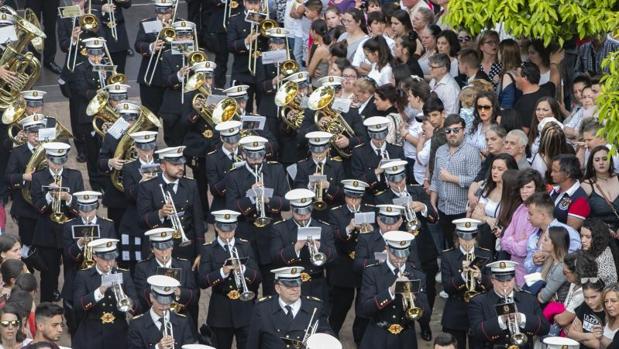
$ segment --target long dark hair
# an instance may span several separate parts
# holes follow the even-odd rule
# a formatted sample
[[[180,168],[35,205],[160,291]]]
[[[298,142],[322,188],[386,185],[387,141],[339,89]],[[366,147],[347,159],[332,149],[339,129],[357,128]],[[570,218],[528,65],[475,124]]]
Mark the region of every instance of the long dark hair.
[[[474,118],[472,126],[470,130],[470,134],[475,134],[479,125],[482,121],[480,117],[477,109],[477,105],[478,101],[482,98],[486,98],[491,102],[492,106],[492,115],[490,120],[491,124],[495,124],[498,116],[500,112],[500,107],[495,93],[493,92],[482,91],[477,94],[475,101],[474,114]]]
[[[507,169],[502,176],[502,189],[500,205],[500,211],[497,220],[498,224],[503,227],[507,227],[510,223],[513,214],[522,203],[521,197],[519,194],[519,186],[518,186],[520,171],[513,169]]]
[[[485,185],[481,195],[486,196],[490,194],[497,186],[496,182],[492,181],[492,166],[495,162],[499,160],[503,160],[506,164],[507,170],[518,170],[518,166],[516,161],[510,154],[502,153],[495,156],[490,165],[490,167],[487,172],[487,175],[485,181]]]
[[[382,35],[381,35],[370,38],[363,45],[363,49],[378,54],[378,61],[376,64],[379,70],[388,65],[394,66],[393,62],[394,62],[392,54],[390,49],[386,41]]]
[[[16,243],[20,241],[19,237],[9,234],[4,234],[0,236],[0,253],[5,253],[13,248],[13,247]],[[0,262],[2,262],[2,257],[0,257]]]
[[[609,228],[607,224],[603,222],[600,218],[594,218],[590,217],[585,219],[582,227],[588,229],[591,233],[591,245],[590,249],[584,252],[588,254],[595,258],[599,257],[606,249],[609,245],[610,238],[609,235]]]
[[[458,40],[457,34],[454,31],[450,30],[442,30],[437,37],[437,42],[439,38],[443,37],[446,39],[450,46],[449,56],[451,57],[455,57],[457,56],[459,51],[460,51],[460,44]]]
[[[410,18],[409,14],[406,10],[400,9],[398,9],[391,14],[391,18],[396,18],[405,27],[405,31],[403,32],[407,33],[414,32],[414,30],[412,26],[412,22]]]
[[[575,284],[584,286],[587,284],[595,284],[598,282],[586,280],[583,284],[582,281],[583,278],[597,278],[598,272],[598,267],[594,258],[580,250],[567,254],[563,260],[566,268],[572,273],[573,273],[576,280]],[[600,292],[604,287],[602,282],[601,288],[599,284],[593,287],[595,289],[599,289]]]
[[[16,316],[20,323],[22,325],[25,318],[22,310],[18,304],[12,303],[7,303],[0,311],[0,318],[2,314],[12,314]],[[23,333],[21,325],[16,330],[16,342],[19,343],[23,342],[26,338],[26,335]]]
[[[548,96],[545,96],[538,99],[533,109],[533,114],[530,116],[531,120],[529,134],[529,146],[531,146],[535,140],[539,132],[538,131],[539,120],[537,118],[535,114],[538,106],[541,102],[547,102],[549,105],[554,116],[557,120],[562,121],[562,115],[560,111],[560,106],[556,99]],[[527,117],[526,115],[522,117]]]
[[[608,153],[609,167],[609,177],[615,176],[614,169],[614,165],[613,158],[610,154],[610,151],[607,145],[599,145],[594,147],[591,152],[587,160],[587,166],[586,164],[584,179],[590,181],[592,185],[597,180],[596,176],[597,176],[593,163],[593,159],[596,153],[601,151],[605,151]]]
[[[561,226],[552,226],[548,228],[547,234],[553,246],[553,251],[558,261],[563,261],[564,257],[568,254],[570,239],[569,234],[566,228]],[[551,267],[553,266],[555,261],[551,258],[547,258],[542,267],[542,273],[543,277],[547,276]]]
[[[534,181],[535,187],[535,192],[546,192],[544,180],[538,171],[532,168],[526,168],[528,169],[521,170],[519,174],[518,183],[518,191],[527,184]]]
[[[368,32],[364,12],[356,8],[352,7],[353,8],[349,8],[343,13],[348,14],[350,14],[355,22],[357,22],[361,29],[364,33],[368,34]]]
[[[324,44],[329,45],[331,42],[331,37],[328,33],[328,27],[325,20],[323,19],[318,19],[314,21],[313,21],[311,25],[311,30],[313,30],[314,31],[316,35],[320,36]]]

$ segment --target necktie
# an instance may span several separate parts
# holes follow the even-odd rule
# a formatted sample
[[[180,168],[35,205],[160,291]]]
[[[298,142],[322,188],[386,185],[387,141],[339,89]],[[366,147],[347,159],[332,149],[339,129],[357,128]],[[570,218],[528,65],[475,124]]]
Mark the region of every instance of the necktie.
[[[287,305],[285,306],[287,313],[286,315],[289,320],[293,320],[294,318],[292,310],[292,307],[289,305]]]
[[[394,271],[394,273],[396,277],[399,276],[400,271],[399,268],[395,268]]]
[[[167,191],[168,191],[175,194],[176,192],[175,188],[174,190],[175,184],[176,183],[169,183],[166,185]]]
[[[165,322],[164,317],[160,317],[159,319],[160,325],[160,329],[162,336],[165,336],[166,332],[164,324]]]

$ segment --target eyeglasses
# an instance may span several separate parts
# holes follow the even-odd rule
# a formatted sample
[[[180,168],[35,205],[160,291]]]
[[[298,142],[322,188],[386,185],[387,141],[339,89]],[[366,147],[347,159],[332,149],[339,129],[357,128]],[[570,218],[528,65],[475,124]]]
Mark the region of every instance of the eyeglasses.
[[[494,40],[491,40],[483,42],[483,44],[492,45],[490,46],[498,45],[498,42]]]
[[[438,69],[443,67],[444,66],[436,65],[430,65],[430,69]]]
[[[477,109],[480,110],[488,110],[492,109],[492,106],[488,105],[477,105]]]
[[[19,327],[21,323],[19,320],[13,320],[9,321],[7,320],[3,320],[5,321],[0,321],[0,324],[1,326],[6,328],[10,326],[17,327]]]
[[[471,37],[469,36],[459,36],[458,39],[458,41],[462,43],[463,42],[467,42],[471,41]]]
[[[450,134],[453,132],[455,134],[459,133],[462,129],[461,127],[455,127],[453,128],[446,128],[445,130],[445,134],[449,135]]]

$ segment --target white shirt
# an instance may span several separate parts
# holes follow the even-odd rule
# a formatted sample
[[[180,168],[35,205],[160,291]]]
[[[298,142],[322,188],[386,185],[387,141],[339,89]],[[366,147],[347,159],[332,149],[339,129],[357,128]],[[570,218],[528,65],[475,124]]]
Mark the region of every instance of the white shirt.
[[[371,147],[376,154],[377,150],[379,155],[383,154],[382,157],[383,155],[385,159],[389,159],[389,155],[387,151],[386,150],[386,146],[387,142],[385,141],[382,146],[381,148],[377,148],[372,141],[369,142]]]
[[[368,60],[363,49],[364,44],[369,38],[368,36],[360,43],[353,56],[351,63],[354,67],[359,67],[362,63],[371,64]],[[395,56],[395,41],[389,37],[381,35],[385,40],[390,49],[393,56]]]
[[[459,108],[459,98],[460,88],[454,78],[449,74],[445,74],[438,82],[434,79],[431,80],[430,85],[431,90],[437,93],[437,94],[442,101],[443,102],[446,114],[458,114]]]
[[[363,118],[363,116],[361,115],[363,111],[368,104],[371,99],[371,97],[370,97],[360,105],[358,110],[358,114]]]
[[[94,296],[95,302],[99,302],[100,301],[104,298],[104,294],[101,293],[99,287],[94,291]],[[99,275],[107,275],[110,273],[104,273],[96,266],[95,265],[96,271],[97,271]]]
[[[46,200],[47,203],[50,204],[52,203],[53,199],[52,195],[50,191],[48,191],[45,196]],[[61,177],[63,172],[64,168],[61,168],[59,172],[56,174],[50,169],[48,169],[49,173],[55,178],[55,176]],[[70,194],[70,197],[68,201],[66,201],[66,205],[69,207],[72,201],[72,197]]]
[[[466,139],[467,143],[468,143],[476,148],[481,152],[486,150],[486,145],[485,134],[484,130],[483,123],[480,122],[477,127],[477,128],[473,134],[468,133]]]
[[[392,273],[397,277],[399,277],[398,276],[395,271],[396,267],[390,263],[389,257],[388,259],[387,257],[386,264]],[[406,268],[406,264],[404,264],[399,268],[399,273],[404,274]],[[391,291],[391,289],[389,289],[389,293],[392,300],[395,299],[395,293],[394,295]]]
[[[380,86],[388,84],[394,84],[394,78],[391,65],[389,63],[379,70],[376,63],[373,63],[370,71],[367,76],[373,79],[377,84],[377,86]]]
[[[162,174],[163,181],[167,184],[173,184],[173,191],[175,195],[176,191],[177,193],[178,187],[179,180],[177,179],[173,181],[168,180],[166,176]]]
[[[414,172],[415,180],[419,183],[423,183],[425,176],[430,157],[431,143],[431,139],[428,139],[424,144],[422,150],[418,152],[416,157],[416,161],[413,168]]]
[[[300,310],[301,306],[301,299],[299,298],[298,300],[291,304],[287,304],[280,298],[278,298],[278,301],[281,308],[284,312],[286,314],[289,312],[286,308],[287,305],[291,307],[293,318],[297,315]]]
[[[161,324],[160,320],[162,317],[155,313],[153,309],[151,308],[149,311],[150,316],[154,323],[156,327],[160,330],[161,330],[162,322]],[[166,321],[169,322],[170,320],[169,316],[170,318],[169,312],[166,312],[165,316],[164,316]]]
[[[411,136],[418,138],[422,133],[422,123],[418,122],[415,118],[411,118],[408,124],[408,131]],[[417,153],[416,146],[407,141],[404,141],[403,150],[405,158],[415,158]]]

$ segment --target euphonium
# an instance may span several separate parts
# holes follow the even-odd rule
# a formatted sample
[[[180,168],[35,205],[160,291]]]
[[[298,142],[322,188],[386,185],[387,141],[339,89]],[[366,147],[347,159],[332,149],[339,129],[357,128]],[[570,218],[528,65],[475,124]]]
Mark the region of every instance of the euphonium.
[[[127,296],[122,288],[122,284],[118,283],[113,283],[111,286],[116,302],[117,310],[121,312],[126,312],[130,310],[132,306],[132,300]],[[117,270],[114,270],[113,273],[117,273]]]
[[[216,104],[206,105],[206,96],[198,92],[192,99],[192,105],[194,109],[204,120],[210,127],[214,129],[216,125],[222,122],[232,120],[238,117],[239,113],[239,109],[238,105],[234,99],[228,97],[221,100]]]
[[[331,143],[336,150],[341,156],[346,158],[350,157],[352,153],[338,147],[334,144],[338,136],[342,135],[348,138],[352,138],[356,135],[350,126],[344,119],[341,114],[333,110],[331,107],[335,98],[335,90],[333,87],[324,85],[314,91],[313,91],[309,98],[308,107],[316,112],[314,115],[314,121],[317,127],[321,130],[333,134],[334,136],[331,141]],[[324,126],[321,120],[323,118],[328,118],[328,120]]]
[[[275,96],[275,104],[282,109],[280,109],[280,117],[289,128],[295,130],[300,128],[304,118],[304,110],[300,107],[299,87],[298,83],[291,81],[287,81],[279,87]]]
[[[2,118],[3,123],[9,126],[7,130],[7,134],[13,143],[20,145],[26,141],[23,139],[17,139],[17,135],[21,129],[20,122],[26,115],[26,104],[24,98],[18,98],[11,104],[7,108],[3,113]]]
[[[87,105],[86,114],[93,117],[92,126],[96,133],[100,135],[100,136],[104,136],[106,132],[103,131],[99,125],[103,125],[105,123],[114,123],[118,119],[119,115],[109,104],[109,93],[104,90],[100,90]]]
[[[470,264],[475,258],[474,253],[466,253],[465,259],[468,263],[468,270],[466,274],[467,279],[466,280],[466,290],[464,294],[464,299],[467,303],[474,297],[479,293],[476,290],[476,280],[473,274],[473,270],[470,268]]]
[[[410,320],[416,320],[420,318],[423,314],[423,310],[415,305],[415,296],[413,292],[410,288],[410,283],[407,283],[405,289],[405,291],[401,293],[403,306],[405,313],[406,318]],[[404,276],[401,273],[400,277]]]
[[[211,88],[207,85],[207,81],[205,73],[201,72],[194,72],[187,80],[184,87],[184,93],[195,91],[197,91],[203,95],[207,97],[211,94]]]
[[[145,106],[140,106],[140,114],[135,123],[126,130],[116,147],[113,157],[125,160],[131,160],[136,158],[136,155],[133,151],[133,146],[134,142],[130,135],[135,132],[153,129],[158,129],[161,127],[161,123],[157,117],[149,110]],[[114,187],[119,191],[124,192],[124,186],[120,175],[121,171],[114,169],[112,169],[110,176],[111,181]]]

